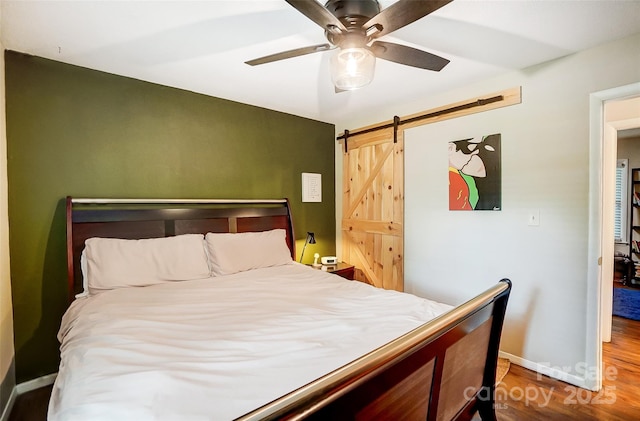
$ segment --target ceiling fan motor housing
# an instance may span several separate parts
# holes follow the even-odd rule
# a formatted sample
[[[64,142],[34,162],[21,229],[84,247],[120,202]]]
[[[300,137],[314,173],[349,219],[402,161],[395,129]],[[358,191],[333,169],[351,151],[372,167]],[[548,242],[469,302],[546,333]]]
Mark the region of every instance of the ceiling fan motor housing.
[[[329,28],[325,30],[325,34],[328,40],[333,44],[342,47],[352,47],[356,46],[361,47],[370,41],[366,33],[367,28],[362,26],[380,12],[380,3],[376,0],[349,1],[347,0],[328,0],[324,7],[343,23],[347,30],[347,34],[332,30],[334,28]]]

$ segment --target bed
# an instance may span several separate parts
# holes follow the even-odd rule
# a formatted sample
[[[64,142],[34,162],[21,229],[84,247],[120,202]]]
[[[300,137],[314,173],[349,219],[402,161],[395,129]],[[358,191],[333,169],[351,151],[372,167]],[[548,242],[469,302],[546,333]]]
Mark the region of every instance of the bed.
[[[146,420],[391,419],[464,420],[479,412],[483,420],[496,420],[493,403],[498,346],[511,283],[507,278],[457,307],[348,280],[295,262],[295,234],[288,200],[167,200],[87,199],[67,197],[67,239],[69,306],[60,327],[61,361],[49,406],[49,420]]]

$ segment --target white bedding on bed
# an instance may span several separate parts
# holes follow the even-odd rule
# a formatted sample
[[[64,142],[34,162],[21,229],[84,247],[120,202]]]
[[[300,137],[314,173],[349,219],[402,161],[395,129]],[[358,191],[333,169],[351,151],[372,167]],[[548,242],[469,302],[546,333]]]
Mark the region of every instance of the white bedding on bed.
[[[234,419],[313,380],[388,342],[451,308],[451,306],[392,291],[379,289],[298,264],[259,269],[220,277],[114,290],[76,300],[64,315],[58,337],[61,342],[61,363],[49,406],[48,420],[223,420]]]

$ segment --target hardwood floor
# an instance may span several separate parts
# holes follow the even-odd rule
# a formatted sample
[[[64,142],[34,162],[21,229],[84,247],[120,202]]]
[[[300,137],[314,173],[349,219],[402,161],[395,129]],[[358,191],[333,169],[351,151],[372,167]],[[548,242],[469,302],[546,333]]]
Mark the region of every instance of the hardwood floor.
[[[613,316],[612,342],[603,344],[603,362],[604,366],[603,387],[600,392],[592,392],[536,373],[513,364],[497,391],[497,415],[499,421],[558,420],[605,421],[627,421],[640,419],[640,322]]]
[[[613,316],[612,342],[603,345],[603,359],[605,370],[602,392],[591,392],[536,373],[513,364],[497,391],[497,415],[499,421],[578,420],[583,421],[628,421],[640,419],[640,322]],[[8,421],[46,421],[47,404],[51,391],[50,386],[18,396]]]
[[[10,415],[8,421],[45,421],[47,417],[48,402],[51,394],[52,386],[48,386],[25,393],[17,397]]]

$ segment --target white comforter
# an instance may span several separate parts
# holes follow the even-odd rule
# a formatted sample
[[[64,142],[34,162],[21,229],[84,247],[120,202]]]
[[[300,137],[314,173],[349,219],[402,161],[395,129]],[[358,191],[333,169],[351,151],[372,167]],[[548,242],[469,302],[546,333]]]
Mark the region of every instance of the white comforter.
[[[406,294],[379,289],[294,263],[290,265],[255,270],[222,277],[113,290],[75,301],[63,317],[59,338],[61,342],[61,363],[49,407],[49,420],[227,420],[236,418],[341,366],[433,318],[452,307]]]

